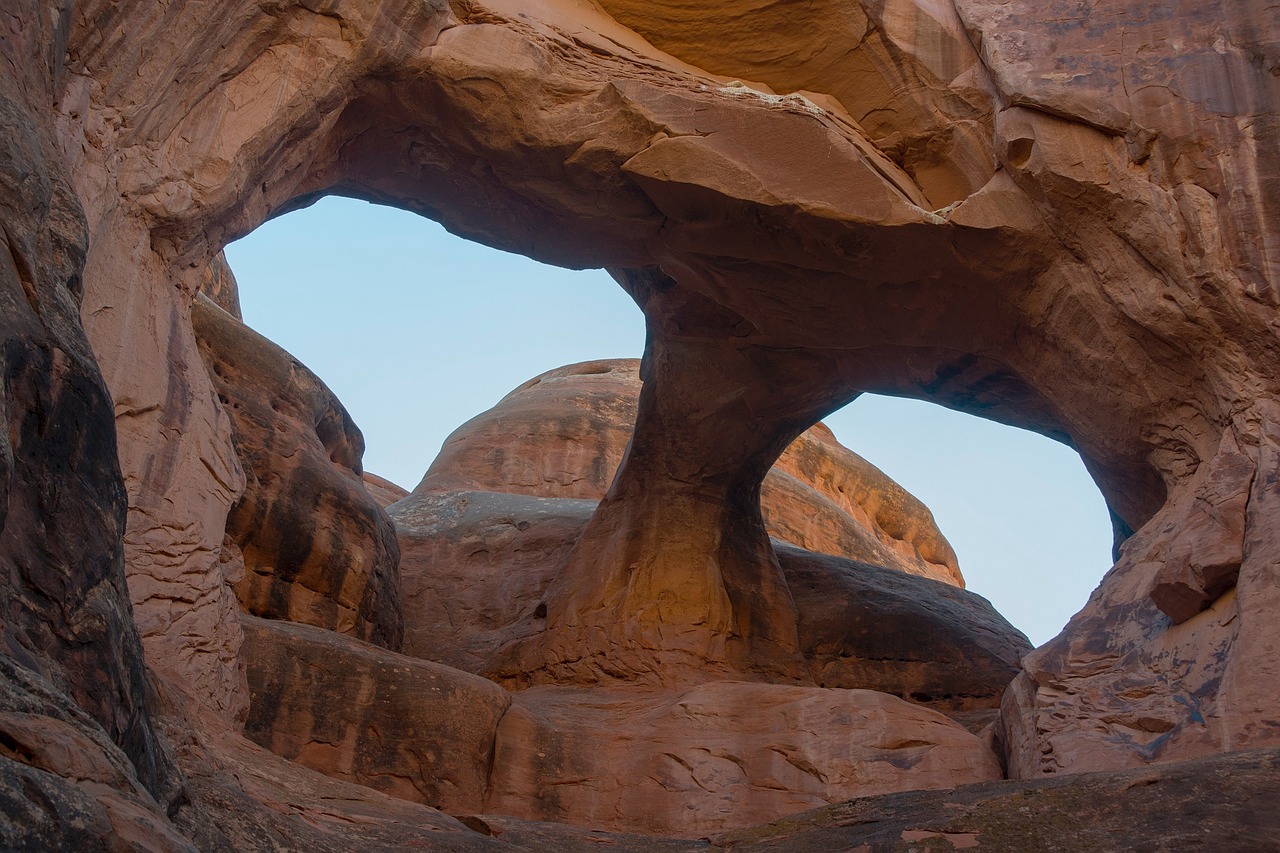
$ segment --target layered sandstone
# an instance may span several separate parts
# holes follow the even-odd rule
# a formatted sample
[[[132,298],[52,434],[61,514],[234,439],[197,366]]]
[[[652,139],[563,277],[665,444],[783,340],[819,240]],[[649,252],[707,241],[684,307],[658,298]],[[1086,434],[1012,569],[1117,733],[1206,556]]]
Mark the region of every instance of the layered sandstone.
[[[127,7],[82,5],[67,19],[68,71],[59,81],[57,144],[95,239],[85,267],[87,327],[120,410],[121,466],[135,507],[125,547],[140,621],[158,662],[221,703],[234,705],[234,628],[201,642],[171,620],[175,599],[221,614],[231,605],[218,561],[225,513],[239,491],[228,425],[194,359],[183,295],[224,242],[276,211],[335,190],[422,211],[475,238],[557,263],[610,266],[647,314],[650,334],[632,452],[546,599],[550,630],[519,654],[551,671],[575,661],[632,660],[632,669],[757,669],[763,677],[796,678],[803,672],[796,615],[756,506],[756,488],[780,451],[812,422],[863,389],[937,400],[1072,442],[1094,474],[1129,545],[1088,613],[1032,664],[1006,718],[1006,740],[1025,772],[1119,765],[1271,741],[1275,678],[1259,677],[1269,598],[1268,478],[1273,414],[1275,242],[1266,188],[1275,177],[1274,52],[1256,2],[1223,12],[1180,6],[1165,17],[1143,18],[1124,0],[1110,0],[1069,27],[1029,6],[964,1],[952,12],[912,3],[856,7],[821,27],[825,6],[795,18],[728,3],[711,13],[668,3],[641,22],[631,7],[546,6],[374,4],[327,17],[299,7],[277,17],[227,9],[215,38],[199,6],[177,4],[153,28],[136,26]],[[1151,747],[1123,721],[1135,678],[1174,733]],[[1189,654],[1200,712],[1164,673]],[[803,47],[840,42],[843,32],[858,46],[832,65]],[[1240,618],[1190,615],[1217,600]],[[169,465],[146,466],[154,446],[165,446]],[[200,68],[205,85],[165,69]],[[659,652],[643,639],[658,629],[668,640]],[[1237,599],[1212,598],[1235,582]]]
[[[403,638],[398,548],[392,523],[364,485],[362,466],[364,439],[343,406],[321,380],[289,354],[201,295],[193,307],[193,324],[203,358],[221,401],[231,418],[233,443],[245,474],[245,489],[228,514],[224,550],[239,568],[232,579],[241,606],[251,614],[317,625],[396,649]]]
[[[871,793],[942,787],[1000,778],[999,762],[985,743],[945,716],[879,692],[717,681],[682,689],[541,687],[512,694],[486,680],[444,666],[403,657],[314,628],[246,617],[246,656],[253,703],[245,733],[274,753],[331,776],[454,813],[492,813],[620,831],[696,837]]]
[[[310,794],[315,777],[228,733],[246,703],[227,516],[246,486],[228,415],[197,352],[192,298],[222,246],[272,216],[334,191],[399,205],[488,244],[568,266],[607,266],[645,312],[649,330],[632,441],[624,462],[544,595],[546,627],[509,650],[523,671],[631,679],[649,671],[791,680],[809,678],[798,604],[760,513],[760,485],[784,448],[824,415],[865,390],[935,401],[1063,439],[1079,450],[1117,519],[1118,562],[1062,636],[1029,656],[1004,701],[998,737],[1012,776],[1036,777],[1165,762],[1280,742],[1275,644],[1280,381],[1275,316],[1280,303],[1278,48],[1267,3],[1145,5],[1127,0],[1048,8],[1021,0],[831,4],[566,2],[222,3],[15,0],[1,12],[0,181],[3,404],[0,492],[5,709],[15,749],[1,756],[11,846],[91,846],[117,818],[163,849],[177,832],[211,849],[280,842],[317,850],[430,841],[444,848],[503,844],[433,812],[339,782]],[[1268,766],[1233,755],[1169,773],[1169,786],[1122,774],[1068,803],[1104,813],[1108,802],[1168,803],[1174,821],[1072,820],[1086,846],[1119,832],[1165,832],[1176,847],[1186,813],[1265,814]],[[892,823],[880,837],[856,816],[832,815],[841,844],[984,843],[972,821]],[[524,839],[555,836],[481,818],[474,826]],[[1026,820],[996,807],[1002,825]]]
[[[485,491],[541,497],[600,500],[604,497],[624,457],[633,432],[641,387],[639,359],[619,359],[570,365],[541,374],[513,390],[489,410],[477,415],[450,435],[413,493],[420,496],[460,491]],[[891,567],[914,574],[964,585],[953,549],[937,527],[928,508],[873,465],[840,444],[825,425],[817,424],[793,441],[764,479],[761,506],[770,535],[807,549]]]
[[[952,714],[994,709],[1031,644],[982,598],[947,584],[895,570],[780,545],[778,558],[800,615],[797,628],[805,669],[797,681],[828,687],[878,690]],[[551,680],[521,669],[504,654],[507,646],[546,630],[545,594],[588,523],[594,508],[593,502],[485,492],[457,492],[409,497],[390,510],[402,543],[406,623],[404,653],[470,672],[485,674],[513,687]],[[605,670],[586,684],[609,679]]]

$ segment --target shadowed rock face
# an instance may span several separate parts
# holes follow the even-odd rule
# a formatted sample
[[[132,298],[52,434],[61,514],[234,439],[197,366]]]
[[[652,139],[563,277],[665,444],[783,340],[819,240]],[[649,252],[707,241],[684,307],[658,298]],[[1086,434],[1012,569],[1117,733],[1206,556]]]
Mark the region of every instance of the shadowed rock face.
[[[1113,0],[1050,8],[1023,0],[833,4],[480,2],[229,3],[17,2],[6,5],[0,88],[0,194],[4,433],[0,455],[3,651],[31,714],[54,720],[63,701],[85,711],[73,724],[122,750],[155,808],[118,774],[99,777],[165,823],[173,780],[150,718],[139,640],[169,708],[199,708],[193,727],[165,726],[195,793],[181,825],[216,847],[276,831],[310,849],[335,849],[334,825],[389,845],[405,838],[393,824],[430,815],[328,788],[372,825],[334,819],[298,778],[224,733],[246,702],[226,518],[245,487],[228,417],[199,356],[190,315],[205,268],[230,239],[325,192],[402,205],[489,244],[569,266],[608,266],[646,314],[648,337],[632,442],[619,471],[545,595],[547,628],[511,651],[525,671],[715,674],[789,680],[807,677],[798,607],[759,510],[760,485],[784,448],[824,415],[864,390],[915,396],[1045,433],[1077,447],[1115,514],[1122,545],[1115,568],[1060,637],[1030,655],[1004,700],[998,734],[1012,775],[1024,778],[1165,761],[1280,742],[1274,618],[1280,557],[1280,340],[1278,86],[1274,10],[1262,0],[1223,4]],[[24,794],[48,843],[83,844],[75,813],[111,822],[92,802]],[[67,790],[32,757],[5,758],[7,791]],[[481,837],[440,818],[440,843],[467,846]],[[214,802],[237,822],[222,834],[200,815]]]
[[[162,808],[179,796],[180,780],[152,727],[142,649],[126,586],[122,547],[127,500],[120,472],[111,400],[79,318],[88,235],[84,211],[57,146],[50,106],[55,99],[64,59],[66,4],[19,3],[5,6],[6,36],[0,50],[7,70],[0,77],[0,424],[0,720],[4,838],[30,831],[33,839],[57,840],[56,816],[95,811],[97,820],[79,833],[82,842],[112,825],[111,819]],[[43,776],[83,779],[97,786],[97,799],[81,791],[43,802],[38,792]]]
[[[398,548],[393,527],[382,508],[366,490],[362,476],[363,437],[340,402],[318,378],[287,353],[202,296],[193,307],[193,322],[200,348],[221,401],[231,416],[234,443],[247,479],[244,491],[229,513],[226,531],[232,558],[243,563],[235,589],[242,607],[251,614],[313,624],[398,650],[403,638]]]

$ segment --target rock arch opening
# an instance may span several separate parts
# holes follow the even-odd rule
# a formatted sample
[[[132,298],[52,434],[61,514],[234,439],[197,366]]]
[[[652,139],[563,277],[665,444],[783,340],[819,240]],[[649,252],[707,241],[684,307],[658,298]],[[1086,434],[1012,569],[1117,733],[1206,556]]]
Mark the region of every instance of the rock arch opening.
[[[407,212],[340,197],[326,197],[307,209],[277,217],[227,248],[248,323],[314,369],[352,413],[366,438],[364,469],[412,490],[449,434],[534,375],[564,365],[603,358],[640,357],[643,321],[629,298],[607,276],[552,268],[450,235],[434,223]],[[1109,564],[1100,496],[1071,452],[1042,437],[921,403],[867,394],[825,419],[845,443],[892,475],[901,470],[915,491],[933,496],[946,515],[941,531],[955,543],[968,588],[995,601],[997,609],[1038,643],[1048,640],[1081,605]],[[791,538],[819,551],[840,552],[839,533],[805,535],[791,529]],[[582,492],[600,497],[622,452],[611,446],[603,483]],[[1026,492],[1054,490],[1055,501]],[[806,526],[833,522],[818,514]]]
[[[995,607],[1038,646],[1051,639],[1084,604],[1112,563],[1113,531],[1103,498],[1074,450],[1043,436],[920,401],[867,394],[824,419],[842,441],[894,477],[928,506],[957,552],[968,589],[990,599]]]
[[[366,437],[365,467],[409,489],[416,485],[451,431],[533,376],[567,364],[601,358],[639,358],[644,342],[643,316],[604,271],[555,268],[453,236],[433,221],[401,210],[332,195],[307,208],[272,219],[225,250],[239,284],[246,322],[315,370],[351,412]]]

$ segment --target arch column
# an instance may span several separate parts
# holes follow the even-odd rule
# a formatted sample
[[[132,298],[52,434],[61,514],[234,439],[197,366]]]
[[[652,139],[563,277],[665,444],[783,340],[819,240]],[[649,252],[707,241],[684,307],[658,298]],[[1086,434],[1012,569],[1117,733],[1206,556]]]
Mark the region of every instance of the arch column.
[[[496,676],[508,681],[592,682],[616,678],[663,684],[725,675],[790,680],[807,679],[799,654],[796,609],[764,525],[759,502],[762,479],[781,452],[812,423],[857,395],[841,389],[834,358],[811,350],[770,348],[742,318],[651,268],[614,272],[646,314],[648,332],[642,371],[644,381],[633,439],[610,489],[545,598],[545,631],[515,643]]]

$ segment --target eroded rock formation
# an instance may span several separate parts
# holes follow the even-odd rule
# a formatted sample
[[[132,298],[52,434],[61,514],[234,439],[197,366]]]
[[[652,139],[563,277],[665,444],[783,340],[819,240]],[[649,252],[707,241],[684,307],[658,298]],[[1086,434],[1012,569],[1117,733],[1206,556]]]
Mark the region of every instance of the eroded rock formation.
[[[406,653],[519,685],[535,682],[595,683],[610,673],[572,669],[548,674],[508,653],[548,628],[545,597],[607,491],[630,438],[640,386],[635,360],[575,364],[534,377],[452,434],[415,491],[392,508],[401,544],[406,620]],[[994,707],[1030,645],[979,597],[937,587],[960,578],[954,555],[926,508],[876,468],[840,445],[820,424],[798,437],[764,479],[761,502],[770,529],[779,539],[836,555],[826,558],[794,548],[779,552],[779,563],[796,606],[799,647],[805,667],[794,680],[828,687],[872,688],[955,712]],[[671,685],[707,680],[663,671],[643,680]],[[891,578],[894,572],[931,579]]]
[[[1142,5],[1134,0],[1047,7],[1019,0],[858,3],[515,3],[510,0],[141,4],[111,0],[12,0],[1,13],[0,268],[4,433],[0,455],[4,726],[5,834],[26,845],[93,847],[107,830],[161,849],[255,847],[277,838],[316,850],[429,841],[442,848],[591,844],[581,833],[479,817],[468,827],[428,808],[313,774],[251,746],[234,731],[247,700],[227,517],[246,489],[231,422],[200,357],[192,325],[194,295],[226,241],[324,193],[345,193],[421,212],[474,239],[560,265],[608,267],[645,313],[649,330],[632,442],[621,467],[543,595],[547,624],[509,648],[521,671],[569,679],[602,673],[621,683],[654,671],[692,679],[724,672],[783,682],[810,678],[799,602],[760,514],[760,484],[785,448],[825,414],[865,390],[919,397],[1044,433],[1077,447],[1112,509],[1121,545],[1116,566],[1061,636],[1029,656],[1004,699],[996,740],[1015,778],[1174,761],[1280,742],[1275,642],[1280,504],[1278,134],[1280,49],[1268,3]],[[1247,768],[1195,777],[1196,800],[1229,811],[1252,801],[1259,764],[1231,755],[1161,776],[1186,789],[1195,767]],[[837,833],[845,845],[927,843],[936,833],[984,843],[971,812],[949,823],[893,822],[894,839],[850,826]],[[1155,808],[1154,790],[1120,773],[1116,797]],[[1050,778],[1028,790],[1114,791],[1109,785]],[[978,788],[965,795],[997,804],[1002,794]]]
[[[403,638],[398,545],[390,519],[366,489],[361,462],[365,441],[344,407],[324,384],[302,364],[202,295],[193,305],[192,320],[200,350],[221,403],[231,417],[233,442],[245,476],[245,488],[227,516],[225,551],[242,569],[231,576],[242,609],[254,615],[313,624],[398,650]]]
[[[585,362],[556,369],[531,379],[451,434],[413,494],[421,496],[458,491],[481,491],[599,501],[609,489],[633,433],[641,385],[638,359]],[[760,505],[770,535],[806,549],[897,568],[913,574],[964,585],[955,554],[925,506],[867,461],[838,443],[826,425],[816,424],[790,444],[764,478]]]

